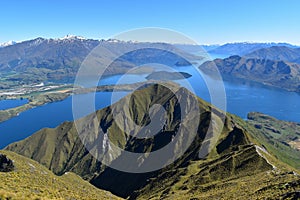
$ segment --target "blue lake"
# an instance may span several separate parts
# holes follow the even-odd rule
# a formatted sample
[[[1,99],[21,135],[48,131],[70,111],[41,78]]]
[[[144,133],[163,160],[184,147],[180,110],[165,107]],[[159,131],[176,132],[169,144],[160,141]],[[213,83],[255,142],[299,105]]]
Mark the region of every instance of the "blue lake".
[[[227,111],[237,115],[244,119],[246,118],[247,114],[252,111],[262,112],[283,120],[300,122],[300,95],[296,93],[290,92],[256,83],[246,81],[234,80],[224,81],[227,99]],[[72,96],[60,102],[52,103],[23,112],[18,116],[4,122],[0,123],[0,149],[11,143],[25,138],[42,128],[47,127],[55,127],[65,121],[69,121],[73,120],[72,109]],[[196,94],[210,103],[210,96],[205,83],[197,71],[192,67],[175,67],[176,70],[189,73],[193,75],[191,78],[187,79],[192,86]],[[103,78],[98,85],[116,84],[120,78],[124,78],[123,81],[127,83],[132,83],[145,80],[146,74],[142,75],[127,75],[123,77],[119,75]],[[111,104],[111,92],[100,92],[96,94],[96,109],[100,109]],[[118,99],[126,95],[126,92],[118,92],[119,96]],[[87,98],[89,94],[85,94],[80,96],[83,98]],[[183,81],[180,80],[175,82],[181,83]],[[85,85],[89,85],[88,79]]]
[[[17,100],[0,100],[0,110],[3,110],[12,108],[20,106],[25,104],[29,101],[26,99],[19,99]]]

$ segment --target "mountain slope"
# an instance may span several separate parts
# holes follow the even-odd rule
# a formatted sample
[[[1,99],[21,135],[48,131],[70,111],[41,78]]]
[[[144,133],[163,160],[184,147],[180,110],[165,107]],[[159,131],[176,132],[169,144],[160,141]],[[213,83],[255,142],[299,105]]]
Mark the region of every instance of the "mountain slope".
[[[106,191],[100,190],[96,188],[73,173],[66,173],[62,176],[56,176],[46,168],[35,161],[24,157],[9,151],[1,151],[0,153],[5,154],[14,161],[15,170],[11,172],[0,172],[0,199],[89,199],[121,199]]]
[[[260,49],[245,55],[245,57],[250,58],[264,59],[271,60],[294,62],[300,64],[300,48],[292,48],[284,46],[272,46],[274,47]]]
[[[283,61],[275,61],[264,59],[249,58],[237,56],[233,56],[223,59],[217,59],[203,63],[199,68],[205,72],[209,72],[213,69],[212,66],[216,65],[221,74],[227,76],[245,79],[250,80],[284,89],[291,91],[300,92],[300,65],[294,63],[290,63]]]
[[[180,123],[180,112],[192,112],[192,117],[195,111],[187,110],[194,105],[199,106],[200,116],[199,122],[193,117],[185,120],[191,120],[196,132],[188,149],[173,163],[161,169],[146,173],[135,173],[118,171],[102,164],[88,153],[78,136],[74,123],[66,122],[54,129],[43,129],[25,140],[9,145],[6,149],[14,151],[39,162],[58,174],[62,174],[69,170],[89,180],[94,185],[122,197],[139,198],[162,198],[174,196],[182,197],[197,196],[201,197],[203,191],[208,194],[216,188],[228,184],[232,181],[237,182],[241,179],[246,180],[253,176],[266,176],[273,169],[272,165],[280,163],[271,155],[267,158],[263,156],[265,152],[260,152],[255,144],[259,144],[245,127],[247,127],[246,123],[237,117],[229,114],[225,115],[221,112],[199,98],[196,105],[192,100],[193,95],[187,89],[174,87],[175,94],[165,86],[154,84],[134,92],[131,98],[127,96],[112,106],[105,108],[78,121],[79,124],[84,124],[79,134],[93,133],[89,135],[85,135],[84,140],[88,142],[94,139],[99,146],[98,152],[100,156],[110,147],[103,135],[107,134],[112,143],[131,152],[155,152],[171,142],[176,135],[179,126],[186,127],[185,123]],[[156,104],[160,104],[165,108],[168,119],[159,133],[146,139],[139,139],[128,135],[123,132],[131,126],[126,120],[124,121],[125,129],[120,128],[117,123],[112,112],[113,108],[118,113],[127,112],[124,108],[128,105],[130,109],[128,115],[139,125],[145,125],[149,123],[149,115],[160,113],[155,109],[150,112],[150,108]],[[123,153],[116,151],[110,151],[109,157],[113,159],[111,164],[126,165],[128,157]],[[148,156],[137,160],[131,160],[129,165],[139,164],[140,169],[153,159],[153,153]],[[202,147],[211,144],[206,158],[199,158]],[[186,109],[180,111],[179,99],[186,99],[188,103]],[[213,130],[221,130],[220,137],[213,137],[210,127],[211,121]],[[187,142],[192,134],[190,131],[186,138],[179,138],[179,143]],[[181,146],[175,146],[170,158],[179,151]],[[135,136],[143,134],[143,128],[133,132]],[[292,181],[297,179],[294,175],[286,179]],[[251,188],[251,192],[255,193],[255,188]],[[246,191],[240,194],[248,195]],[[90,143],[94,148],[95,143]],[[270,197],[269,193],[264,197]]]

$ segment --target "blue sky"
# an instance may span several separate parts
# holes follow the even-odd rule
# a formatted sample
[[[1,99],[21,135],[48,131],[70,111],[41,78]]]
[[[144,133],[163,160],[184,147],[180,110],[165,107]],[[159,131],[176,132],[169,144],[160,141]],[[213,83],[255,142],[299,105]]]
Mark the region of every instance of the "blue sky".
[[[158,27],[172,29],[185,34],[202,44],[210,44],[232,42],[250,41],[255,42],[287,42],[300,45],[300,1],[296,0],[184,0],[114,0],[84,0],[80,1],[62,0],[2,0],[0,3],[0,43],[12,40],[19,41],[38,37],[55,38],[61,37],[68,34],[80,35],[88,38],[107,38],[124,31],[137,28],[150,27]]]

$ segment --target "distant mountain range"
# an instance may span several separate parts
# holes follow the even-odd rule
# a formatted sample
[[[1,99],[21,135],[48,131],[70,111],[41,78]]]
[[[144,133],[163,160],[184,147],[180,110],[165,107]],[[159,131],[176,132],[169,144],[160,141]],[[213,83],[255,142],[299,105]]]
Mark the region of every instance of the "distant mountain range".
[[[298,48],[298,46],[293,45],[286,43],[253,43],[243,42],[241,43],[230,43],[222,45],[210,50],[208,50],[208,53],[213,54],[227,55],[229,56],[234,55],[238,55],[242,56],[250,53],[259,49],[267,48],[275,46],[283,46],[291,48]]]
[[[186,51],[190,53],[203,53],[203,52],[207,53],[213,57],[219,56],[224,57],[228,57],[234,55],[244,56],[253,52],[261,49],[265,49],[273,47],[285,47],[291,49],[295,49],[300,47],[298,46],[287,43],[260,43],[242,42],[238,42],[236,43],[229,43],[221,45],[217,44],[213,45],[201,45],[179,44],[175,44],[175,46]]]
[[[203,63],[199,68],[205,72],[211,72],[212,68],[214,70],[213,66],[217,66],[217,67],[220,72],[225,78],[229,76],[254,81],[276,87],[285,89],[291,91],[300,92],[300,65],[296,63],[291,63],[283,61],[254,58],[241,57],[236,55],[237,56],[231,56],[227,58],[223,59],[217,59]]]
[[[293,168],[288,167],[278,160],[273,152],[268,152],[268,146],[264,147],[262,143],[268,141],[266,137],[260,133],[258,129],[239,118],[228,113],[226,115],[202,100],[198,99],[201,115],[200,121],[194,121],[193,126],[197,129],[196,135],[187,151],[178,159],[174,163],[159,170],[147,173],[131,173],[119,171],[105,166],[89,154],[79,138],[77,131],[73,122],[66,122],[53,129],[46,128],[39,131],[25,140],[11,144],[6,149],[36,160],[57,174],[63,174],[69,171],[73,172],[83,177],[99,188],[107,190],[119,196],[134,199],[211,199],[221,197],[228,200],[232,197],[241,199],[266,198],[283,198],[297,196],[296,190],[300,188],[299,176],[292,172]],[[159,133],[152,137],[141,139],[127,135],[118,126],[112,114],[112,105],[84,118],[77,122],[83,125],[83,134],[87,134],[88,127],[99,127],[97,132],[92,131],[88,137],[84,137],[86,142],[97,142],[90,145],[97,145],[99,155],[106,152],[109,147],[106,136],[110,139],[112,143],[130,152],[153,152],[172,142],[179,126],[185,128],[185,123],[180,123],[180,107],[178,99],[191,99],[192,95],[189,91],[183,88],[176,88],[176,95],[163,85],[152,84],[134,92],[131,97],[127,96],[113,105],[117,113],[124,113],[124,99],[129,98],[130,115],[135,122],[143,126],[149,123],[149,110],[153,104],[161,104],[166,110],[168,119]],[[114,163],[124,164],[126,157],[123,153],[113,151],[109,154]],[[213,129],[222,131],[220,137],[216,138],[209,136],[209,140],[204,140],[209,133],[209,128],[212,115],[215,117],[212,124]],[[201,146],[211,144],[211,150],[205,158],[199,158],[199,153]],[[138,163],[140,167],[147,165],[147,161],[151,158],[151,154],[142,159],[132,160],[132,164]],[[183,143],[190,137],[186,134],[186,138],[179,138],[178,145]],[[186,109],[190,107],[195,103],[187,101]],[[129,127],[128,121],[124,120],[125,127]],[[135,130],[134,136],[140,134],[139,130]],[[175,156],[179,149],[173,148]],[[150,115],[157,114],[157,110]],[[183,119],[189,121],[194,119]],[[183,108],[184,112],[189,111]],[[216,142],[212,143],[213,138]]]
[[[126,73],[135,66],[151,63],[158,63],[173,66],[179,63],[189,63],[178,56],[176,52],[191,60],[200,60],[206,51],[211,54],[236,55],[240,57],[232,57],[222,61],[216,60],[218,66],[223,74],[230,75],[256,81],[294,91],[299,91],[299,75],[300,53],[300,48],[296,46],[286,43],[233,43],[222,45],[200,45],[178,44],[173,45],[164,43],[160,43],[126,42],[113,39],[107,40],[99,40],[87,39],[77,36],[69,35],[65,37],[57,39],[51,39],[37,38],[32,40],[16,43],[12,42],[7,46],[0,48],[0,71],[1,75],[0,88],[10,88],[15,85],[19,85],[49,81],[72,82],[82,62],[94,48],[101,44],[109,53],[102,52],[102,55],[95,55],[92,59],[94,63],[90,64],[96,67],[104,67],[113,57],[121,52],[127,51],[137,48],[140,50],[129,52],[116,59],[104,73],[106,75],[110,75]],[[222,66],[226,63],[226,67]]]
[[[139,49],[121,56],[111,64],[109,69],[106,70],[105,74],[110,75],[124,73],[137,65],[145,64],[154,62],[164,64],[173,65],[184,60],[175,52],[189,59],[201,59],[201,57],[184,52],[172,45],[163,43],[148,43],[126,42],[115,40],[99,40],[85,39],[81,37],[73,36],[68,36],[60,39],[50,39],[38,38],[31,40],[0,48],[0,73],[4,74],[8,72],[9,76],[5,81],[12,81],[20,85],[28,83],[52,80],[66,80],[75,76],[82,62],[94,48],[100,45],[107,50],[100,53],[103,55],[96,55],[93,59],[97,61],[97,67],[102,67],[106,66],[110,59],[121,52],[131,51],[129,49]]]
[[[300,48],[293,48],[286,46],[271,46],[273,47],[259,49],[250,53],[246,54],[245,57],[250,58],[266,59],[270,60],[281,61],[285,61],[289,62],[296,63],[300,64]]]

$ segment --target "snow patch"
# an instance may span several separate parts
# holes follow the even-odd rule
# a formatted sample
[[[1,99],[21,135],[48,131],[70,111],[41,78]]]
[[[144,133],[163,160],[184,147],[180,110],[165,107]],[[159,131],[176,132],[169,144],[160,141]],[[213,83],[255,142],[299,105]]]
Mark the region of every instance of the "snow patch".
[[[58,40],[85,40],[87,39],[81,36],[69,35],[69,34],[61,38],[55,39]]]
[[[13,45],[17,43],[18,42],[12,41],[7,41],[9,42],[5,42],[1,44],[0,43],[0,48],[3,47],[5,47]]]

